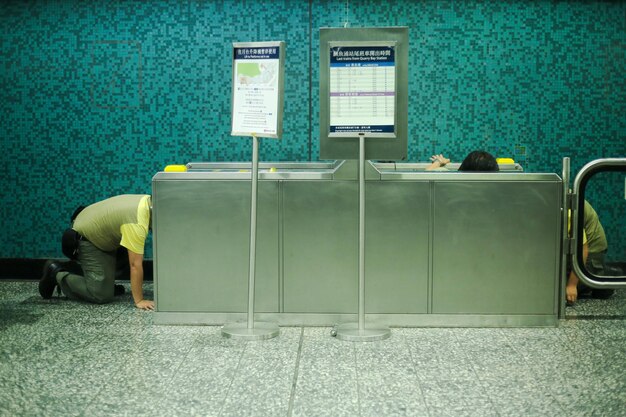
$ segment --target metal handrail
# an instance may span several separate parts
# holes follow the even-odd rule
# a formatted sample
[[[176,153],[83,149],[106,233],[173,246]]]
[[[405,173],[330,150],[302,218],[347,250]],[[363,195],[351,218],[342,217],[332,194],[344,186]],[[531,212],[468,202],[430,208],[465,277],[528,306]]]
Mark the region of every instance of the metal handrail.
[[[622,171],[626,172],[626,158],[606,158],[592,161],[586,164],[578,173],[575,178],[573,188],[571,221],[572,223],[572,245],[576,250],[572,257],[572,266],[573,270],[580,280],[586,285],[592,288],[626,288],[626,276],[595,276],[604,280],[599,281],[587,275],[585,267],[581,264],[582,256],[582,245],[578,246],[578,242],[582,239],[582,221],[584,221],[584,216],[579,219],[581,213],[584,213],[584,193],[580,192],[582,187],[583,191],[589,179],[595,174],[599,172],[614,171]]]

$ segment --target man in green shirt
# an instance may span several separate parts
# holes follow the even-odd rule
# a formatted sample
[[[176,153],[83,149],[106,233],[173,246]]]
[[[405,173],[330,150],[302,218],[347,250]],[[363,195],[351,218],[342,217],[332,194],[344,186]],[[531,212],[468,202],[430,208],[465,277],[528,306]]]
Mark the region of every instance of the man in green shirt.
[[[601,276],[606,275],[605,268],[605,255],[607,251],[608,245],[604,229],[594,208],[585,199],[584,206],[584,228],[587,236],[588,254],[587,258],[585,262],[585,266],[590,273]],[[614,289],[591,289],[580,283],[582,293],[591,292],[591,297],[603,299],[610,297],[614,293]]]
[[[605,275],[605,262],[604,260],[608,245],[605,233],[602,225],[596,212],[589,202],[585,200],[584,205],[583,256],[583,261],[587,270],[594,275]],[[574,272],[570,270],[566,290],[566,294],[568,303],[573,304],[579,296],[591,296],[592,298],[605,299],[610,297],[615,291],[611,289],[592,289],[582,283]]]
[[[70,270],[63,262],[53,262],[47,264],[39,284],[39,290],[42,297],[49,300],[58,285],[66,296],[73,299],[80,299],[100,304],[110,302],[114,296],[117,248],[123,247],[127,249],[130,268],[131,294],[136,307],[145,310],[154,310],[154,301],[143,299],[143,258],[145,241],[150,227],[151,199],[150,195],[120,195],[92,204],[79,213],[75,219],[72,228],[81,235],[78,251],[77,260],[83,271],[82,275]]]
[[[593,207],[585,199],[584,206],[584,227],[587,238],[588,249],[589,253],[587,259],[586,267],[593,273],[597,275],[604,275],[604,259],[608,246],[605,232],[597,214]]]

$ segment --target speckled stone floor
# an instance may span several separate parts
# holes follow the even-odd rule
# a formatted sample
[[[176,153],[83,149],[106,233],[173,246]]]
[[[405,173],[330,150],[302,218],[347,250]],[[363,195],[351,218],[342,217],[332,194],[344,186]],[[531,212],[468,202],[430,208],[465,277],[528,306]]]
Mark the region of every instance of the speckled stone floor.
[[[366,343],[343,342],[329,336],[330,328],[283,327],[278,338],[257,342],[236,341],[222,337],[218,326],[157,326],[152,323],[153,314],[133,309],[128,293],[109,305],[93,305],[56,298],[47,302],[39,297],[36,282],[0,281],[0,416],[434,416],[626,416],[626,290],[620,290],[609,300],[581,300],[576,306],[567,308],[567,318],[556,328],[393,328],[390,340]]]

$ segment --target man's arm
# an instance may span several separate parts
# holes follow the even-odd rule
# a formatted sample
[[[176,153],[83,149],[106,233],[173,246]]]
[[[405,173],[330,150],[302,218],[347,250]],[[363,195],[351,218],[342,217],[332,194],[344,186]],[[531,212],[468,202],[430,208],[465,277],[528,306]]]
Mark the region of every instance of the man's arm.
[[[130,270],[131,293],[136,307],[145,310],[154,310],[154,302],[151,300],[145,300],[143,297],[143,255],[135,253],[129,249],[128,251]]]
[[[447,164],[450,163],[450,159],[446,158],[441,154],[437,154],[439,155],[434,155],[430,158],[432,162],[429,166],[424,169],[427,170],[434,170],[438,168],[443,167]]]

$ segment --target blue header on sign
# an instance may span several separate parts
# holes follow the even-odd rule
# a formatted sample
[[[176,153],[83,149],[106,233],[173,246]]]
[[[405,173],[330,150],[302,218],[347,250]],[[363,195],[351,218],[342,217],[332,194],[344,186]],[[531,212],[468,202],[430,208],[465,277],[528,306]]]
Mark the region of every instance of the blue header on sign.
[[[234,60],[249,59],[279,59],[279,46],[269,46],[265,47],[250,47],[234,48]]]
[[[337,64],[358,63],[362,64],[369,63],[377,63],[380,65],[384,63],[392,66],[395,61],[395,52],[393,47],[385,46],[357,46],[342,46],[340,47],[334,47],[330,48],[330,62],[331,66],[336,66]]]

